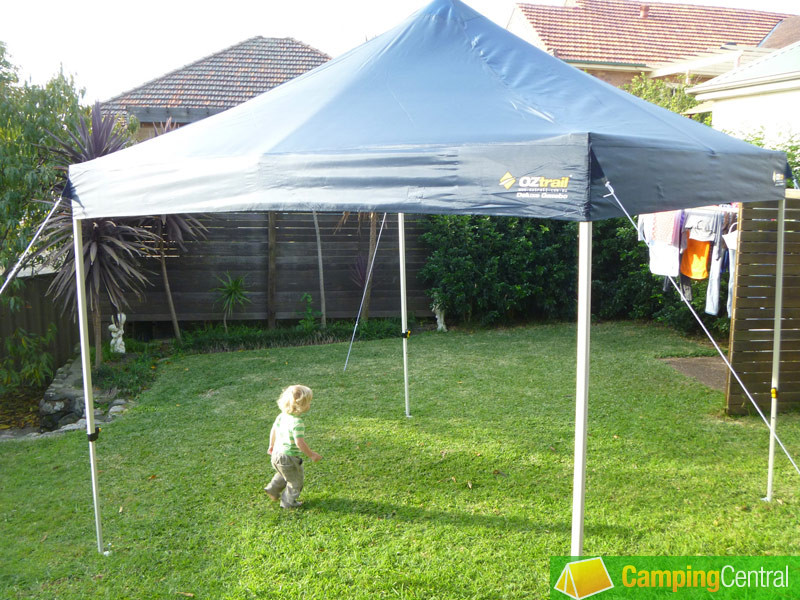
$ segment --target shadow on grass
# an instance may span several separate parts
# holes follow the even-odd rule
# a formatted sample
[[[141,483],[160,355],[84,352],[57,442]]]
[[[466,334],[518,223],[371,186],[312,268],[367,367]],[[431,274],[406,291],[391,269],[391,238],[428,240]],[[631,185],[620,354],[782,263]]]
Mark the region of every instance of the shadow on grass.
[[[431,522],[435,522],[440,525],[479,527],[490,529],[512,530],[521,533],[569,535],[571,531],[571,524],[566,522],[545,522],[530,518],[514,515],[505,516],[501,515],[471,514],[403,505],[384,502],[336,497],[327,497],[318,499],[308,500],[302,511],[353,514],[382,520],[421,524]],[[594,535],[611,535],[631,539],[635,532],[631,527],[604,524],[587,526],[586,533]]]

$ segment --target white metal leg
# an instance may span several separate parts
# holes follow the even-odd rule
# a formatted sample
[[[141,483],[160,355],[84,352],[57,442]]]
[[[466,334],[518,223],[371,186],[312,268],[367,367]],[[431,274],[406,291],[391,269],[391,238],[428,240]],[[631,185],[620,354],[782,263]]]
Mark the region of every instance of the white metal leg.
[[[785,197],[779,201],[778,210],[778,231],[776,255],[776,273],[775,296],[773,349],[772,353],[773,359],[772,369],[771,390],[770,440],[769,447],[767,492],[765,500],[771,502],[773,495],[774,463],[779,384],[780,366],[781,326],[783,290],[784,256],[785,222]]]
[[[590,332],[591,312],[591,271],[592,249],[592,222],[580,222],[579,227],[579,273],[578,296],[577,351],[576,378],[576,409],[575,432],[573,493],[571,556],[581,556],[583,552],[585,491],[586,455],[588,400]]]
[[[400,264],[401,305],[401,319],[403,335],[402,341],[403,347],[404,382],[405,404],[406,417],[411,417],[410,410],[408,372],[408,352],[407,347],[408,343],[407,302],[406,277],[405,254],[405,244],[404,213],[398,213],[399,258]]]
[[[87,434],[89,438],[89,448],[91,475],[98,552],[103,553],[103,542],[100,512],[95,443],[93,438],[95,434],[94,407],[88,331],[87,304],[85,285],[85,273],[83,256],[84,252],[82,234],[81,221],[73,218],[73,226],[78,319],[81,349],[81,362],[82,366]]]

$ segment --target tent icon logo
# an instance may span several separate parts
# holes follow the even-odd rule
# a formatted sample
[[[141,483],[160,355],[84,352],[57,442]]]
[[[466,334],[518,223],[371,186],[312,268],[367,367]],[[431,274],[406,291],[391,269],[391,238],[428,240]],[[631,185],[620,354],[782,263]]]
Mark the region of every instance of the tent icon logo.
[[[499,185],[504,186],[508,191],[512,187],[517,180],[508,170],[500,180]]]
[[[565,566],[554,588],[575,600],[581,600],[607,590],[614,587],[602,558],[598,557],[569,563]]]

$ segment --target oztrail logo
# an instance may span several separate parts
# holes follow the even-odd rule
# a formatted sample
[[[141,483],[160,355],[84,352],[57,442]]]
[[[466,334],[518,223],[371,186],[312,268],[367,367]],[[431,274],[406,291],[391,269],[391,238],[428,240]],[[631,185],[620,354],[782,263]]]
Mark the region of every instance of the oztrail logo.
[[[504,186],[508,191],[512,187],[517,180],[508,170],[500,180],[500,185]]]
[[[580,600],[607,590],[614,587],[606,567],[601,557],[589,559],[568,563],[564,568],[554,588],[575,600]]]
[[[517,178],[509,170],[500,179],[499,184],[509,191],[515,194],[515,198],[522,199],[545,200],[563,200],[568,199],[569,176],[551,177],[540,175],[524,175]],[[516,190],[511,189],[516,185]]]
[[[543,176],[533,175],[527,175],[523,176],[518,179],[508,171],[501,177],[499,184],[509,190],[518,180],[520,189],[566,189],[569,183],[570,177],[566,176],[551,178]]]

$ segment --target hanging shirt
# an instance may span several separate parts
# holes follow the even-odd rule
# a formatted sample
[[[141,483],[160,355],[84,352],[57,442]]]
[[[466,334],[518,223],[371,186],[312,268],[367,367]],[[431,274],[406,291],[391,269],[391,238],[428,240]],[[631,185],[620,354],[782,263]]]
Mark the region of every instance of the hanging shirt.
[[[683,216],[681,211],[667,211],[640,215],[638,230],[640,240],[644,240],[648,245],[650,261],[649,265],[651,273],[658,275],[675,277],[679,274],[680,258],[680,235]]]
[[[711,241],[699,241],[690,237],[687,242],[680,265],[680,272],[691,279],[700,280],[708,278],[709,274],[708,267],[711,245]]]

